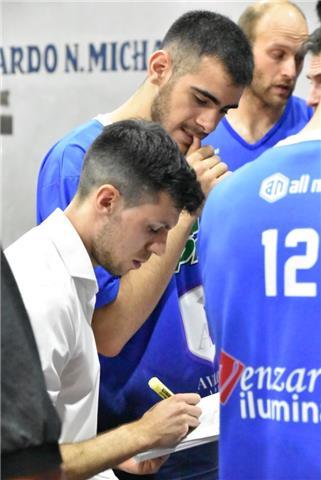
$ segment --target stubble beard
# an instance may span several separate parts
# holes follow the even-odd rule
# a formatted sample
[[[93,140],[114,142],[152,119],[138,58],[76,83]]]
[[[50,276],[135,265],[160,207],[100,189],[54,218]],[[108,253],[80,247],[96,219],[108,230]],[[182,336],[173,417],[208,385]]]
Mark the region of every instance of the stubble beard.
[[[92,257],[97,265],[102,267],[110,273],[117,276],[121,275],[120,266],[115,263],[114,259],[114,255],[111,248],[107,246],[112,244],[112,235],[109,228],[104,227],[102,230],[92,242]]]
[[[173,84],[170,80],[165,86],[163,86],[157,95],[154,99],[151,108],[151,120],[158,123],[168,132],[167,124],[167,120],[170,112],[170,101],[171,93],[173,88]]]
[[[257,98],[265,108],[267,108],[276,112],[282,113],[289,99],[293,92],[293,89],[291,89],[286,97],[282,97],[272,93],[272,85],[265,86],[267,85],[262,84],[262,80],[263,76],[258,73],[255,78],[250,87],[251,92],[253,96]]]
[[[172,132],[170,131],[168,119],[171,113],[171,95],[174,85],[174,81],[169,81],[160,91],[153,101],[151,108],[151,120],[160,124],[177,144],[181,152],[185,155],[188,150],[189,146],[184,145],[179,143]],[[183,123],[181,125],[182,128],[188,126]]]

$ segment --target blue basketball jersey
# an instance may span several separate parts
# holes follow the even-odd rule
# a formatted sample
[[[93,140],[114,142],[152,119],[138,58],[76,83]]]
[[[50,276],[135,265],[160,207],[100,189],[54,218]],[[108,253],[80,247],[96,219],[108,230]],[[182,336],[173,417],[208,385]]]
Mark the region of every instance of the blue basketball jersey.
[[[319,480],[321,476],[321,259],[320,245],[321,225],[321,134],[311,136],[299,135],[268,151],[257,160],[234,173],[211,193],[206,203],[202,217],[199,244],[199,259],[204,288],[206,309],[212,337],[220,356],[221,425],[219,465],[221,480]]]
[[[281,140],[298,132],[302,129],[312,116],[313,112],[312,108],[306,105],[305,101],[297,97],[293,96],[289,98],[283,114],[275,125],[259,140],[253,144],[247,143],[232,127],[226,118],[222,120],[213,132],[204,139],[203,144],[212,145],[215,149],[219,149],[219,154],[223,161],[226,162],[232,172],[233,171],[253,160],[275,145]]]

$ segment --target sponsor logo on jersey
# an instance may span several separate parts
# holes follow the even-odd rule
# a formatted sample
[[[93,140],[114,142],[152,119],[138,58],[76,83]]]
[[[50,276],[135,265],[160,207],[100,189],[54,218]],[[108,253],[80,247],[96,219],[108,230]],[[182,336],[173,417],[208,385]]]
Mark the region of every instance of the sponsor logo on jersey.
[[[321,179],[316,178],[312,180],[309,174],[302,174],[298,179],[291,179],[281,173],[276,173],[262,180],[260,187],[259,194],[261,198],[270,203],[274,203],[290,194],[321,193]]]
[[[221,355],[220,379],[221,403],[226,404],[238,384],[240,416],[242,420],[250,420],[257,419],[281,422],[321,424],[321,368],[299,368],[291,369],[286,367],[265,365],[253,366],[246,366],[237,359],[223,351]]]
[[[219,372],[217,371],[213,373],[213,374],[200,377],[199,380],[197,391],[199,392],[202,397],[207,396],[211,394],[217,393],[219,390]]]
[[[182,265],[189,264],[193,265],[198,262],[196,247],[197,237],[199,230],[199,219],[197,219],[193,226],[192,230],[186,243],[176,268],[175,273],[178,273],[180,270]]]
[[[223,351],[221,351],[220,364],[220,399],[221,403],[225,404],[229,398],[236,386],[238,382],[245,367],[244,364],[235,358]]]
[[[184,328],[187,345],[188,348],[191,353],[201,359],[209,361],[212,365],[215,355],[215,346],[212,341],[210,336],[207,319],[204,307],[204,294],[203,287],[200,285],[188,291],[179,298],[179,304],[181,316]]]

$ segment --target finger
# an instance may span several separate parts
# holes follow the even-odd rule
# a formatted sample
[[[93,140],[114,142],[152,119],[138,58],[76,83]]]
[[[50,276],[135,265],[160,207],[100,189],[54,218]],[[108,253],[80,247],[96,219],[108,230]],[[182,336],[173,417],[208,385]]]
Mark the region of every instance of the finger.
[[[198,418],[191,416],[186,416],[185,419],[184,426],[184,430],[182,438],[185,436],[200,425],[200,422]]]
[[[199,137],[193,136],[193,141],[188,150],[186,154],[186,156],[188,156],[192,154],[201,148],[201,141]]]
[[[208,145],[208,146],[201,147],[191,153],[188,153],[186,157],[190,164],[191,163],[201,161],[208,158],[213,156],[214,152],[212,147]]]
[[[153,461],[153,467],[157,469],[158,470],[161,465],[167,461],[170,455],[164,455],[159,457],[158,457],[151,460],[152,463]]]
[[[217,182],[220,182],[231,175],[234,172],[228,171],[224,173],[217,178]]]
[[[199,394],[193,393],[179,393],[181,394],[177,394],[170,398],[164,401],[172,400],[170,399],[176,399],[176,401],[180,401],[182,400],[187,403],[191,405],[195,405],[199,402],[201,398]]]
[[[190,430],[191,427],[193,429],[199,426],[200,424],[199,418],[194,417],[190,417],[188,420],[188,425]]]
[[[144,461],[146,462],[143,466],[143,473],[145,474],[149,474],[156,473],[165,462],[168,459],[169,455],[165,455],[167,456],[158,457],[150,460]]]
[[[189,405],[188,408],[187,412],[190,416],[195,418],[199,418],[202,413],[202,412],[201,408],[197,406],[193,406]]]
[[[162,463],[166,461],[167,461],[170,456],[168,453],[167,455],[163,455],[154,459],[155,461],[158,460],[156,461],[161,461]]]
[[[222,176],[226,173],[228,172],[228,165],[223,162],[221,162],[217,164],[212,166],[209,170],[210,174],[214,177],[216,177],[218,178]]]
[[[205,171],[212,168],[221,163],[225,165],[224,163],[219,156],[215,155],[216,156],[211,156],[207,158],[202,159],[201,161],[195,162],[194,168],[197,169],[198,169],[201,171]]]

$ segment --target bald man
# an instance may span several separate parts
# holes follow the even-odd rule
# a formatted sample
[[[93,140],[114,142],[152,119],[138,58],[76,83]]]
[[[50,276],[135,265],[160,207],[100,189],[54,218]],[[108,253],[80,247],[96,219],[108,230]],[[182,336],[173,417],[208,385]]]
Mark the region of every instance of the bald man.
[[[307,106],[304,100],[292,95],[299,75],[302,69],[303,61],[302,45],[308,34],[307,22],[303,13],[298,6],[290,2],[280,1],[257,2],[248,6],[239,19],[239,25],[247,37],[253,49],[255,67],[252,83],[245,89],[240,101],[238,109],[229,111],[227,115],[213,132],[204,140],[204,144],[209,144],[219,149],[221,158],[232,171],[255,159],[265,151],[283,139],[300,131],[312,116],[313,111],[311,107]]]

